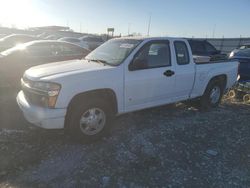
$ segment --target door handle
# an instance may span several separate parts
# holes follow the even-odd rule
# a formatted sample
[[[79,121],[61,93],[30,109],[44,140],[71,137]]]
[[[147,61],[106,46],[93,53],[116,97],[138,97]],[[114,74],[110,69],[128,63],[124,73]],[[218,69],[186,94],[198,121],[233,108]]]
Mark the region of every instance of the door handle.
[[[174,75],[175,73],[175,72],[171,70],[168,70],[163,73],[163,74],[168,77],[170,77]]]

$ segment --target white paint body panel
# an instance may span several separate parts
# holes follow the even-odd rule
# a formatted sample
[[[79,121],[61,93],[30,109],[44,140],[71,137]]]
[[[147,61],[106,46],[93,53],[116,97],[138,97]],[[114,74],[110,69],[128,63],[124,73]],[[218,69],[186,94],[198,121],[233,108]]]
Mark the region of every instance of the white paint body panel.
[[[226,88],[231,88],[237,79],[237,74],[238,62],[211,63],[198,65],[194,63],[190,47],[188,43],[185,39],[173,38],[145,38],[141,44],[127,57],[121,65],[117,66],[110,66],[97,63],[80,60],[48,64],[31,68],[25,72],[25,76],[29,79],[35,81],[42,81],[59,83],[62,87],[56,104],[56,108],[51,110],[61,110],[65,112],[60,115],[64,119],[68,105],[75,95],[89,91],[100,89],[109,89],[113,90],[116,96],[118,108],[118,115],[120,114],[147,108],[185,100],[202,96],[208,83],[216,75],[227,75],[227,84]],[[168,40],[171,51],[171,58],[172,66],[166,67],[134,71],[129,71],[128,67],[133,58],[136,53],[143,45],[153,40]],[[17,98],[18,103],[26,118],[30,123],[35,123],[46,119],[47,125],[50,118],[46,118],[46,112],[41,118],[33,111],[44,111],[26,103],[23,97],[20,93]],[[188,47],[191,62],[187,65],[178,65],[176,62],[176,56],[173,44],[176,40],[185,42]],[[58,125],[59,121],[53,124],[53,117],[49,128],[63,128],[64,124]],[[175,72],[174,76],[168,78],[162,74],[167,70],[171,70]],[[29,120],[29,116],[35,117],[36,122]],[[48,128],[45,125],[40,127]]]

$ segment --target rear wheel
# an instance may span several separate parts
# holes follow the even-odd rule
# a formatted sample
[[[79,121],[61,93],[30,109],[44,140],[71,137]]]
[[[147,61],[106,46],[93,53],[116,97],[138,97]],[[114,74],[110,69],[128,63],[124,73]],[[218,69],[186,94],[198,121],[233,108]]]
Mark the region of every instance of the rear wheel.
[[[200,100],[200,106],[202,110],[206,110],[212,107],[217,107],[219,104],[223,95],[224,90],[223,87],[223,83],[221,81],[217,80],[214,80],[210,81],[203,95]]]
[[[86,140],[90,141],[95,140],[105,135],[109,129],[109,125],[111,121],[112,114],[110,108],[109,108],[107,103],[99,99],[91,99],[93,100],[86,99],[84,104],[78,103],[80,104],[75,104],[75,105],[71,110],[71,114],[69,117],[69,123],[68,128],[72,137],[74,138]]]

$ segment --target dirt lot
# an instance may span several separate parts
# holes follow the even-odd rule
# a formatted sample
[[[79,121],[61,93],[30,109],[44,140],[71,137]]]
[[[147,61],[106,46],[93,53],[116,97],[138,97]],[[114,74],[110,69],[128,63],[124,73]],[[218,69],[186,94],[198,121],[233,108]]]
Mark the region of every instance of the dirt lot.
[[[4,109],[2,113],[0,135],[0,187],[129,187],[233,187],[250,187],[250,106],[240,102],[224,101],[220,107],[207,112],[200,112],[193,108],[180,104],[173,106],[166,106],[120,116],[114,123],[114,127],[110,135],[95,143],[87,144],[73,143],[60,131],[46,131],[34,128],[28,128],[28,124],[19,115],[17,111],[13,111],[9,117]],[[8,118],[7,122],[2,120]]]

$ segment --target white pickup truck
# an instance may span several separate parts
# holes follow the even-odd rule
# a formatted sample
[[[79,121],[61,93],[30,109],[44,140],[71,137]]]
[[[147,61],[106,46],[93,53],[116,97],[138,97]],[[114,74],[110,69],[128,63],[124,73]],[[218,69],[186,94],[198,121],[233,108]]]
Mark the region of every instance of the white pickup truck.
[[[17,97],[17,102],[24,115],[28,121],[40,127],[48,129],[59,129],[64,128],[72,133],[76,136],[89,139],[99,137],[108,130],[110,121],[114,116],[129,112],[162,105],[192,99],[196,99],[203,108],[214,107],[218,105],[224,92],[228,89],[233,86],[237,79],[238,62],[232,61],[207,62],[199,64],[194,62],[189,44],[186,39],[176,38],[121,38],[108,41],[89,54],[85,59],[48,64],[31,68],[26,71],[22,79],[22,88]]]

